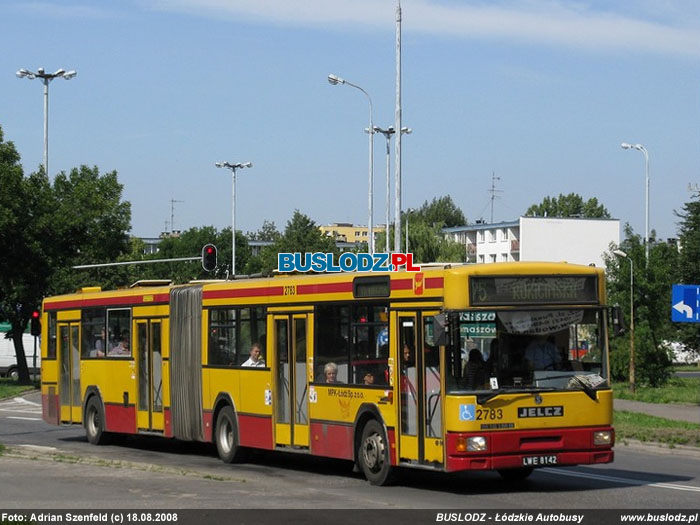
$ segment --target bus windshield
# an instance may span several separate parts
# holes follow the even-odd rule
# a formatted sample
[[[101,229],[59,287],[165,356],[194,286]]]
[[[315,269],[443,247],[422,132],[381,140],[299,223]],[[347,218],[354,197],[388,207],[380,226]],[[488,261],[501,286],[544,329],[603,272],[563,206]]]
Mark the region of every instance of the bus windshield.
[[[589,393],[597,388],[607,387],[607,352],[604,328],[605,310],[597,308],[574,309],[507,310],[495,311],[474,310],[452,313],[450,320],[452,331],[451,343],[447,346],[448,393],[468,391],[539,390],[583,390]]]

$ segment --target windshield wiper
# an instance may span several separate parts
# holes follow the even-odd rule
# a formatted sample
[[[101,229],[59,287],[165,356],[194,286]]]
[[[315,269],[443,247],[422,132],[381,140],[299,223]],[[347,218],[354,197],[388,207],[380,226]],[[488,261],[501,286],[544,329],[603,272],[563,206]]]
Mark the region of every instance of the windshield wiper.
[[[480,394],[476,394],[476,399],[478,404],[482,405],[503,394],[526,394],[536,392],[551,392],[559,389],[552,387],[529,387],[527,388],[521,388],[515,389],[501,388]]]
[[[594,401],[597,401],[597,390],[586,383],[586,382],[579,379],[578,376],[572,376],[576,384],[581,387],[581,388],[586,395]]]

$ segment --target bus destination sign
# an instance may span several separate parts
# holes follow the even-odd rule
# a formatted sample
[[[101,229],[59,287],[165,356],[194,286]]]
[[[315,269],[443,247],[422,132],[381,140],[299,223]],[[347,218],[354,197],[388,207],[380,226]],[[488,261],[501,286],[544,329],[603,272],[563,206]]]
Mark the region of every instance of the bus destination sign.
[[[552,304],[598,304],[598,278],[594,275],[579,276],[571,275],[543,276],[472,276],[469,282],[471,306],[478,306]]]

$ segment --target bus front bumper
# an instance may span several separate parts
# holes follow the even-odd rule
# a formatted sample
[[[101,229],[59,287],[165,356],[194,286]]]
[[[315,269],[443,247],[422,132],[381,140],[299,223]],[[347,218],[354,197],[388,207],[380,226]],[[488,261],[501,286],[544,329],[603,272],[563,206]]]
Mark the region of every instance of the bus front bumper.
[[[592,427],[482,433],[448,433],[446,437],[446,471],[451,472],[466,470],[493,470],[534,467],[609,463],[613,461],[614,432],[612,426]],[[486,440],[486,451],[465,451],[463,445],[469,438],[483,436]],[[611,437],[609,444],[594,444],[594,435],[609,432]]]

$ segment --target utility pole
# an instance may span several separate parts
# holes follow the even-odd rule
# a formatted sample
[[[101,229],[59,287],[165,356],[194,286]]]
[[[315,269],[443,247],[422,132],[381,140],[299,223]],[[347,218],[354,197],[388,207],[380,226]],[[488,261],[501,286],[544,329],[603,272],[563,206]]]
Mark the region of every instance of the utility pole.
[[[504,191],[495,189],[495,182],[500,179],[500,177],[496,177],[494,172],[492,172],[492,177],[491,186],[490,190],[488,190],[491,195],[491,208],[490,223],[493,224],[494,220],[494,199],[499,198],[496,193],[501,193]]]
[[[175,203],[184,203],[184,201],[171,198],[170,203],[171,212],[170,215],[170,230],[171,236],[173,235],[174,231],[174,208]]]

